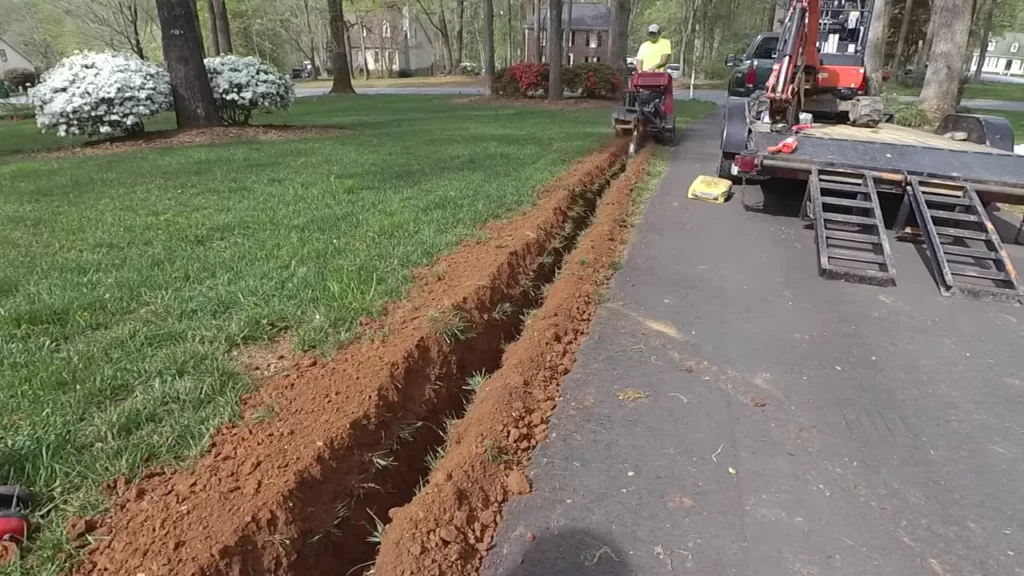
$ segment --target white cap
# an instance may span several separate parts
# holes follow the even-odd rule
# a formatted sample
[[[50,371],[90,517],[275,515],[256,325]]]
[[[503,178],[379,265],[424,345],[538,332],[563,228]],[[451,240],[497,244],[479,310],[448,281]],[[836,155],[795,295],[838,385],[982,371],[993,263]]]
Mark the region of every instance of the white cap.
[[[649,33],[658,34],[660,33],[660,28],[658,24],[651,24],[648,28],[647,32]]]

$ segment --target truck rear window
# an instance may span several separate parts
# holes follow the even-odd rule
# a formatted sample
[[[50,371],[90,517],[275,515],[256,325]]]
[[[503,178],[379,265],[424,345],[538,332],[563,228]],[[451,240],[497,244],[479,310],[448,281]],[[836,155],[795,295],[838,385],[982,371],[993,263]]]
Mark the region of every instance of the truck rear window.
[[[761,40],[755,48],[752,57],[754,59],[773,59],[778,46],[778,37],[766,37]]]

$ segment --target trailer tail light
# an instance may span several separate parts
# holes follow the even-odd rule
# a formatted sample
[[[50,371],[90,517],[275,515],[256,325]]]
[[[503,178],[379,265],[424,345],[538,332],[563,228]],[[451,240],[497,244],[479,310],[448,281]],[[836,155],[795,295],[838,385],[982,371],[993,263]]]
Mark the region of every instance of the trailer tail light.
[[[745,79],[746,87],[753,87],[755,83],[756,79],[756,71],[755,66],[751,65],[748,69]]]
[[[756,156],[754,155],[740,154],[734,158],[734,164],[737,171],[743,173],[752,173],[756,171]]]

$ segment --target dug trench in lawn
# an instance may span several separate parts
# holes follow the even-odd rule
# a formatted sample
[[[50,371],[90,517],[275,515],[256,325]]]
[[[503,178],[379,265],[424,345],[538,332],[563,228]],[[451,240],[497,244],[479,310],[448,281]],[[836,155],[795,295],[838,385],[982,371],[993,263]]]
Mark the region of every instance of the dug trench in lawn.
[[[363,335],[325,361],[307,358],[245,400],[247,421],[214,432],[209,453],[191,470],[148,473],[132,486],[115,481],[112,511],[106,518],[74,523],[79,543],[94,542],[73,572],[78,575],[111,575],[358,574],[372,565],[382,535],[402,534],[401,528],[384,530],[390,511],[411,501],[434,464],[451,474],[452,466],[438,464],[467,450],[465,443],[449,441],[445,458],[446,424],[462,417],[474,384],[501,366],[504,347],[518,338],[525,316],[542,301],[545,286],[555,277],[563,258],[590,221],[596,201],[622,169],[627,142],[619,140],[579,162],[539,192],[537,205],[519,217],[486,226],[476,240],[467,242],[428,269],[418,271],[406,298],[390,306],[381,320],[364,325]],[[552,331],[544,353],[560,359],[552,374],[566,373],[593,299],[575,302],[561,312],[568,328]],[[503,492],[506,473],[524,462],[537,437],[509,445],[506,431],[492,454]],[[606,274],[596,255],[586,273],[578,261],[566,261],[560,279]],[[482,509],[467,501],[466,521],[505,500],[504,492]],[[472,408],[490,406],[492,393],[481,393]],[[540,325],[541,311],[525,324],[529,335]],[[546,374],[546,356],[540,356],[537,375]],[[638,162],[630,165],[626,177],[636,174]],[[519,409],[508,405],[503,412],[509,417]]]
[[[451,427],[443,457],[428,477],[426,485],[409,504],[390,512],[391,523],[384,529],[381,548],[373,569],[374,576],[476,576],[491,546],[504,503],[512,496],[527,494],[531,488],[525,473],[535,446],[547,438],[547,423],[557,404],[562,379],[572,370],[576,352],[586,336],[602,290],[628,238],[633,189],[645,177],[650,151],[644,149],[604,193],[590,228],[582,236],[577,247],[566,258],[555,281],[548,287],[542,306],[529,318],[519,339],[506,349],[500,369],[483,382],[465,416]]]

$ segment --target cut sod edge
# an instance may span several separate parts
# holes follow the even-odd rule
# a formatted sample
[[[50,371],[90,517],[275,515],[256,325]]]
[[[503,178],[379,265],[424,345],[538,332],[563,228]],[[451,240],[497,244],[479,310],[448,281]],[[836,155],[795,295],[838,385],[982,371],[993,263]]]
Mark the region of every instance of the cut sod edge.
[[[426,485],[409,504],[391,512],[392,522],[383,530],[381,549],[373,569],[374,576],[476,576],[492,545],[503,506],[512,496],[528,493],[531,487],[525,473],[534,448],[547,437],[547,424],[557,405],[561,381],[574,365],[576,351],[586,337],[600,294],[627,239],[633,187],[645,177],[649,154],[644,150],[606,190],[591,227],[584,233],[577,248],[568,254],[541,307],[528,320],[519,339],[506,349],[500,369],[489,377],[481,386],[463,418],[451,426],[443,456],[428,477]]]
[[[467,243],[434,265],[444,276],[423,273],[404,300],[389,308],[384,320],[368,328],[368,337],[347,346],[326,363],[299,365],[246,400],[246,406],[272,406],[272,410],[245,425],[226,427],[214,435],[211,451],[190,471],[148,474],[133,487],[120,490],[112,513],[99,524],[99,536],[75,574],[344,574],[374,560],[380,528],[389,521],[388,511],[409,501],[429,469],[425,457],[444,445],[446,421],[461,417],[468,395],[467,378],[498,369],[504,345],[516,339],[521,326],[517,316],[536,305],[541,293],[538,287],[553,278],[562,252],[571,246],[601,192],[621,165],[625,145],[617,142],[576,165],[547,188],[536,208],[517,218],[485,227],[486,240]]]

